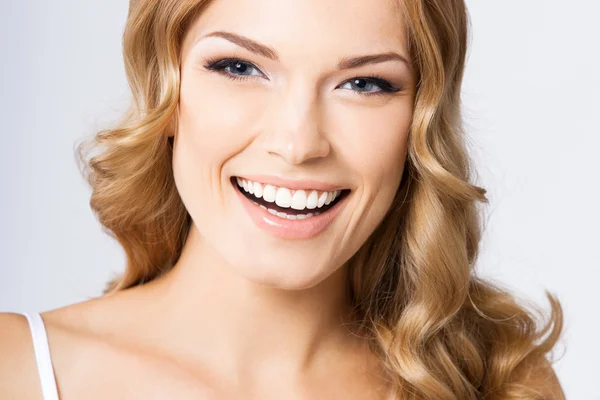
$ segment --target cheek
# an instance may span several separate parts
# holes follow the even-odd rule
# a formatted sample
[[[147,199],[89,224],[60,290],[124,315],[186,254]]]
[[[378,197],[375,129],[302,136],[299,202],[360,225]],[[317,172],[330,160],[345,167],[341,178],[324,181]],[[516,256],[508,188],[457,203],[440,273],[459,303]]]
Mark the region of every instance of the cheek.
[[[224,171],[227,161],[242,151],[253,138],[257,129],[253,129],[259,107],[256,95],[235,89],[236,84],[224,77],[188,69],[183,72],[180,92],[178,122],[173,157],[173,169],[177,188],[185,205],[197,222],[208,223],[212,216],[202,210],[219,209],[225,207],[228,178],[233,171]]]
[[[352,110],[345,108],[337,111],[335,130],[341,134],[336,146],[346,169],[354,175],[357,186],[352,215],[349,220],[347,231],[355,233],[350,236],[351,248],[356,251],[381,222],[388,211],[395,197],[402,175],[406,158],[407,141],[412,118],[412,106],[408,98],[401,98],[394,104],[376,109],[363,107]]]
[[[335,119],[344,125],[337,128],[337,132],[344,132],[343,139],[338,146],[350,168],[359,176],[366,190],[378,192],[387,188],[394,192],[402,174],[406,155],[408,134],[412,118],[412,109],[408,102],[389,104],[376,110],[370,109],[365,109],[352,112],[344,111],[344,118],[339,117]]]
[[[252,140],[257,113],[261,108],[257,96],[250,91],[242,91],[234,89],[237,83],[230,82],[226,77],[208,75],[206,73],[190,72],[191,77],[182,78],[179,107],[179,139],[185,144],[185,148],[190,149],[199,161],[206,163],[221,163],[244,148],[247,143]],[[192,76],[196,74],[201,76]]]

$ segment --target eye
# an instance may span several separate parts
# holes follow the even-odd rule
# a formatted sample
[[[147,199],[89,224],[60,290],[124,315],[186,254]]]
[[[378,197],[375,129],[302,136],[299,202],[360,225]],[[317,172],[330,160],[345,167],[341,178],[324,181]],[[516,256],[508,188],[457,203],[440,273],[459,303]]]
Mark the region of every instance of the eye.
[[[242,80],[247,79],[252,76],[264,76],[260,70],[251,63],[245,61],[240,59],[230,58],[226,58],[217,61],[213,60],[208,60],[205,66],[206,69],[220,73],[228,77],[233,80]],[[249,74],[247,73],[253,69],[259,72],[257,75]]]
[[[353,78],[345,83],[340,88],[350,83],[350,88],[355,87],[361,90],[354,90],[363,95],[367,96],[376,95],[385,95],[385,94],[398,92],[402,90],[401,88],[396,88],[383,78],[376,76],[370,76],[368,77],[359,77]],[[375,91],[369,90],[375,87],[380,89]]]
[[[207,60],[207,64],[204,67],[208,70],[217,72],[224,75],[233,80],[245,80],[255,76],[265,76],[259,69],[250,62],[237,58],[225,58],[219,60],[213,59]],[[396,88],[383,78],[378,76],[370,76],[366,77],[357,77],[345,82],[341,87],[350,83],[351,90],[356,92],[363,96],[378,96],[398,92],[404,90],[401,88]],[[247,73],[253,70],[258,71],[258,74]],[[379,90],[371,91],[373,87],[379,88]],[[353,86],[360,90],[352,89]]]

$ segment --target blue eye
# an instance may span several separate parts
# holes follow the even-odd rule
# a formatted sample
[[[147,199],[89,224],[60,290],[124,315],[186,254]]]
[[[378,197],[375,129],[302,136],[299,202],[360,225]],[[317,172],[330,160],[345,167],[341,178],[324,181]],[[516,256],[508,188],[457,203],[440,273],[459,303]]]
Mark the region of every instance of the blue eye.
[[[244,80],[256,76],[264,76],[260,70],[251,63],[241,59],[231,58],[225,58],[217,61],[213,60],[209,60],[205,68],[209,70],[217,72],[226,76],[232,80]],[[386,80],[378,76],[369,76],[367,77],[357,77],[347,81],[343,85],[350,84],[351,87],[355,87],[361,90],[350,89],[363,96],[382,95],[398,92],[404,90],[401,88],[395,88]],[[253,69],[259,72],[256,74],[246,74]],[[374,91],[368,90],[374,88],[380,88]]]
[[[378,95],[393,92],[397,92],[401,90],[393,87],[390,83],[383,79],[373,76],[369,77],[360,77],[354,78],[344,83],[344,85],[349,84],[352,86],[359,88],[358,92],[365,95]],[[379,90],[373,91],[369,90],[374,87],[380,88]],[[363,90],[366,88],[367,90]]]
[[[251,75],[246,74],[247,71],[253,69],[259,71],[254,65],[248,62],[243,61],[243,60],[226,58],[215,62],[209,61],[205,68],[225,75],[233,80],[240,80],[246,79],[251,76],[260,76],[263,74],[261,73],[255,75],[249,74]]]

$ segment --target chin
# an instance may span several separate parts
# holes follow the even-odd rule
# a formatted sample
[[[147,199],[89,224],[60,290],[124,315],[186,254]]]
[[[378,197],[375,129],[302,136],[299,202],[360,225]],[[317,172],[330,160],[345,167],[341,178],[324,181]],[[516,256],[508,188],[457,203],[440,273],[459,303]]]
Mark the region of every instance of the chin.
[[[329,277],[337,270],[336,265],[329,263],[323,264],[314,262],[314,257],[311,263],[310,258],[306,260],[297,257],[294,259],[288,256],[280,259],[273,258],[249,263],[248,260],[238,260],[231,265],[234,272],[245,279],[258,285],[285,290],[300,290],[312,288],[325,280]]]

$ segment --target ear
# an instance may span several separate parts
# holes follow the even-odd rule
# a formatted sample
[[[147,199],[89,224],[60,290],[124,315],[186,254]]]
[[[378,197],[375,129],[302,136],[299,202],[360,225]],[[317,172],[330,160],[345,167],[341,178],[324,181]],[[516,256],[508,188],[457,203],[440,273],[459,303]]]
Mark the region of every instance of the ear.
[[[170,137],[175,137],[176,133],[176,128],[175,117],[173,117],[170,122],[168,126],[165,130],[164,132],[165,136]]]
[[[172,138],[176,136],[178,128],[179,109],[179,105],[177,105],[176,109],[171,118],[167,127],[164,132],[165,136]]]

